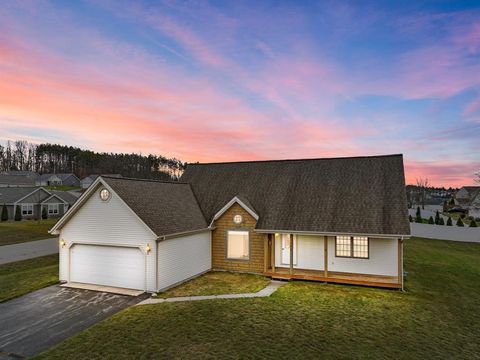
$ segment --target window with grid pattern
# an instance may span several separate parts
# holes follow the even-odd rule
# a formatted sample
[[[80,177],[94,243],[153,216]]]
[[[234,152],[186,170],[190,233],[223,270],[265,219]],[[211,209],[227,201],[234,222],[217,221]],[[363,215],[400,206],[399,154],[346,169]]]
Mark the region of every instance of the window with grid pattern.
[[[347,236],[337,236],[336,239],[336,256],[339,257],[350,257],[351,255],[351,237]]]
[[[335,255],[338,257],[347,257],[369,259],[369,241],[368,237],[356,236],[355,237],[349,236],[337,236],[336,238]]]
[[[369,258],[369,250],[368,237],[353,237],[353,257],[358,258]]]

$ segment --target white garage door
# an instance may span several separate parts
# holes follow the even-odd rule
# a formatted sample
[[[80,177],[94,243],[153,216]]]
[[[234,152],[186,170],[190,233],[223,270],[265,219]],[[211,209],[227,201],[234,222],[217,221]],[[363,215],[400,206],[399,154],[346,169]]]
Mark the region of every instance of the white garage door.
[[[86,245],[76,244],[70,250],[70,281],[84,283],[126,288],[143,290],[145,277],[144,256],[138,248]]]

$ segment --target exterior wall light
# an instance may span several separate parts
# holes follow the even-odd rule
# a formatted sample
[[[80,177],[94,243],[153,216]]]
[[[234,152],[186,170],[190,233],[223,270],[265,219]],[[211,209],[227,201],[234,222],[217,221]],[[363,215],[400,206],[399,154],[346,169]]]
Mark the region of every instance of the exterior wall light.
[[[150,244],[147,244],[146,247],[146,252],[148,255],[151,251],[151,249]]]
[[[62,238],[59,243],[62,248],[64,247],[66,243],[64,239]]]

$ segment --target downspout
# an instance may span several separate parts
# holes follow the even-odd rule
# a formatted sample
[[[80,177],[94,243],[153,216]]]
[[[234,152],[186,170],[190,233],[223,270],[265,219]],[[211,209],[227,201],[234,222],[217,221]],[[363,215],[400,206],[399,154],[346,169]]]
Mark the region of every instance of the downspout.
[[[404,289],[404,248],[404,238],[402,234],[401,239],[401,290],[403,293]]]
[[[157,294],[158,290],[158,247],[158,242],[160,238],[161,237],[157,237],[157,238],[155,241],[155,245],[156,249],[155,250],[155,270],[156,268],[155,275],[155,291]]]

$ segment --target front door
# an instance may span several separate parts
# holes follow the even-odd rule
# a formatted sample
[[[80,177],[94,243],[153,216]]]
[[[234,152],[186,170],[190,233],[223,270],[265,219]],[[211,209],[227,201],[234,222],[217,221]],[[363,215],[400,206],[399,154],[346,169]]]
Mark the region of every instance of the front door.
[[[290,234],[281,234],[281,260],[283,265],[290,265]],[[293,243],[293,265],[296,265],[296,257],[297,259],[296,252],[296,237],[294,234]]]

